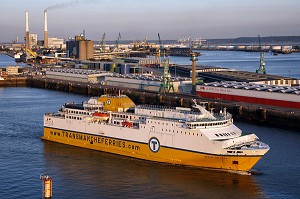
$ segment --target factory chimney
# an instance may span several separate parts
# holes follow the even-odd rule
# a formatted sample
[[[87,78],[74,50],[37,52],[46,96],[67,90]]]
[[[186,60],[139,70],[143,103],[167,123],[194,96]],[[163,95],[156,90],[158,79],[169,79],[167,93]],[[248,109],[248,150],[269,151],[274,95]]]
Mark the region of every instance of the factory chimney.
[[[26,26],[25,41],[25,50],[29,49],[30,48],[29,43],[29,24],[28,11],[26,11],[25,14],[26,22],[25,20]]]
[[[44,10],[44,48],[48,48],[48,37],[47,22],[47,10]]]

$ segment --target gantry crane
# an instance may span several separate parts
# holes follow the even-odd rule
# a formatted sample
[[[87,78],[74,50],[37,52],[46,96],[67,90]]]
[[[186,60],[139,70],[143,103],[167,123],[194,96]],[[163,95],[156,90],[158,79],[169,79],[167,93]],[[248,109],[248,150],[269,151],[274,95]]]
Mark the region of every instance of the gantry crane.
[[[256,73],[262,72],[260,73],[266,74],[265,64],[264,59],[264,52],[262,48],[261,43],[260,35],[258,34],[259,43],[260,59],[260,65],[258,69],[256,71]]]

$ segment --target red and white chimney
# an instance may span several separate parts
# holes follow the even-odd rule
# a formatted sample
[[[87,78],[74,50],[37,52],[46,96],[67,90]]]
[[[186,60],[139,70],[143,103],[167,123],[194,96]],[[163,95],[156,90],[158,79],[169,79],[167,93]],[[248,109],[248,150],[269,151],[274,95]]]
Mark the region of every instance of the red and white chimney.
[[[48,37],[47,22],[47,10],[44,10],[44,48],[48,48]]]
[[[29,42],[29,22],[28,11],[26,11],[25,14],[25,24],[26,28],[25,37],[25,49],[30,49]]]

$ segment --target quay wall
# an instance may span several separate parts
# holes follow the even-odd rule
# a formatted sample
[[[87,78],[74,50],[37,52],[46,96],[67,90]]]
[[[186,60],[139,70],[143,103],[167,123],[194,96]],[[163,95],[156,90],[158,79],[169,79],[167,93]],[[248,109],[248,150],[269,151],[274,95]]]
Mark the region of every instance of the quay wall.
[[[264,107],[260,105],[249,104],[245,105],[239,105],[234,102],[218,101],[207,99],[200,99],[199,97],[186,95],[178,94],[162,95],[155,93],[139,91],[140,90],[129,90],[125,88],[121,88],[117,89],[113,87],[97,84],[93,84],[73,82],[67,82],[38,78],[28,78],[24,80],[24,78],[21,80],[16,80],[8,82],[4,85],[33,87],[37,88],[54,90],[79,94],[90,96],[99,96],[103,94],[125,94],[131,98],[136,104],[146,104],[157,105],[190,107],[193,103],[192,98],[196,97],[197,101],[206,101],[209,109],[213,107],[215,112],[218,112],[225,107],[227,108],[227,112],[231,113],[235,119],[250,121],[261,124],[264,124],[276,126],[297,128],[300,129],[300,110],[293,111],[288,109],[280,109]]]
[[[3,87],[25,87],[27,84],[27,78],[25,77],[22,77],[18,78],[11,78],[3,80],[0,80],[0,88]]]

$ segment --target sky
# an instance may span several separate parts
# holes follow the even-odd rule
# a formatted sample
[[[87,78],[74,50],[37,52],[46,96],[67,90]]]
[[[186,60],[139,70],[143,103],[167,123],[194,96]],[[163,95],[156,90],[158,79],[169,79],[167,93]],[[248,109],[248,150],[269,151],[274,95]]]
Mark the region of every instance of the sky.
[[[49,1],[41,0],[0,0],[1,15],[0,20],[0,42],[9,42],[17,38],[20,42],[24,42],[25,30],[25,11],[29,11],[29,29],[30,33],[37,33],[39,40],[43,40],[44,22],[44,18],[43,13],[46,8],[48,11],[48,31],[49,37],[68,38],[78,35],[85,29],[86,39],[95,40],[100,40],[104,31],[106,35],[106,40],[116,40],[120,31],[122,40],[142,40],[146,37],[150,40],[157,40],[157,34],[159,32],[162,40],[171,39],[179,39],[184,35],[188,35],[192,38],[212,39],[225,38],[248,37],[256,37],[259,33],[261,37],[268,36],[300,36],[300,22],[299,18],[300,0],[264,0],[53,0]]]

